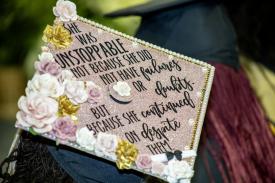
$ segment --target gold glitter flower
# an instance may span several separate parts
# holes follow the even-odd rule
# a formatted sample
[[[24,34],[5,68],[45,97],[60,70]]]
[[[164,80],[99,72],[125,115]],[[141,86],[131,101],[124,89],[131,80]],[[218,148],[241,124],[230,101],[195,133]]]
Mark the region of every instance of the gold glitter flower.
[[[80,107],[80,105],[74,105],[69,99],[66,95],[61,95],[63,96],[58,97],[58,115],[61,116],[69,115],[71,116],[73,120],[77,120],[76,116],[75,116]]]
[[[60,24],[54,24],[53,26],[47,25],[43,33],[44,34],[42,38],[43,41],[47,43],[51,43],[57,49],[63,49],[69,47],[73,40],[71,36],[69,31],[63,27],[63,25],[59,23]]]
[[[130,143],[129,142],[125,140],[122,140],[118,143],[115,154],[116,152],[117,159],[116,164],[119,169],[129,169],[135,161],[137,157],[138,153],[138,150],[134,144]]]

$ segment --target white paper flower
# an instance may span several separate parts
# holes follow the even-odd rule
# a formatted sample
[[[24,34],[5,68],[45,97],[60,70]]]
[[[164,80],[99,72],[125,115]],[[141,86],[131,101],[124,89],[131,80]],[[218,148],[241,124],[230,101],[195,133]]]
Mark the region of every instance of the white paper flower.
[[[52,125],[55,121],[57,119],[58,105],[57,101],[49,97],[32,92],[27,97],[23,96],[19,99],[18,104],[18,106],[20,110],[16,115],[17,119],[17,123],[23,126],[24,127],[32,127],[35,132],[39,133],[43,133],[48,132],[52,130]]]
[[[152,161],[152,166],[151,170],[153,174],[156,174],[162,176],[165,168],[165,165],[163,163],[156,161]]]
[[[98,156],[102,156],[104,155],[114,160],[116,159],[115,151],[118,143],[118,139],[116,135],[108,134],[105,133],[99,132],[97,138],[97,140],[95,146],[95,152]]]
[[[76,80],[76,79],[72,72],[68,70],[62,70],[58,77],[58,81],[61,83],[63,83],[67,80]]]
[[[85,85],[83,81],[71,80],[66,80],[64,83],[64,85],[65,93],[70,100],[75,104],[80,104],[86,102],[88,98],[88,95],[86,90]]]
[[[130,96],[131,94],[131,88],[127,82],[118,81],[113,87],[114,90],[121,96]]]
[[[60,96],[63,94],[64,90],[63,86],[58,82],[57,78],[47,73],[45,74],[39,75],[37,74],[28,82],[26,90],[26,94],[28,95],[33,92],[38,93],[45,96],[55,97],[55,98]]]
[[[77,15],[76,6],[73,2],[66,0],[58,0],[55,7],[53,8],[53,12],[55,16],[60,18],[60,20],[65,22],[70,21],[75,21],[77,19]]]
[[[54,57],[53,57],[52,53],[48,52],[42,52],[38,57],[40,61],[54,61]]]
[[[191,167],[187,162],[183,160],[182,161],[174,160],[174,159],[169,161],[167,166],[165,167],[164,174],[167,175],[167,179],[169,183],[176,183],[178,180],[187,178],[191,178],[193,174],[193,171]]]
[[[50,49],[46,46],[41,46],[42,53],[43,52],[50,52]]]
[[[87,127],[83,127],[83,128],[78,129],[76,133],[76,142],[82,147],[90,151],[93,151],[94,150],[94,146],[96,142],[96,138],[94,136],[94,132],[90,131]]]

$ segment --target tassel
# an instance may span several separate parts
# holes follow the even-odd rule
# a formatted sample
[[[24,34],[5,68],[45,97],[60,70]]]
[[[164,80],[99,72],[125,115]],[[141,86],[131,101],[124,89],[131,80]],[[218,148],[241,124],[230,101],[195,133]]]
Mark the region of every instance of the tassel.
[[[257,100],[242,69],[238,71],[221,64],[216,64],[215,66],[216,70],[207,113],[206,116],[204,132],[209,142],[205,145],[214,158],[223,178],[224,182],[232,182],[236,183],[247,182],[275,182],[275,140],[270,131],[262,109]]]

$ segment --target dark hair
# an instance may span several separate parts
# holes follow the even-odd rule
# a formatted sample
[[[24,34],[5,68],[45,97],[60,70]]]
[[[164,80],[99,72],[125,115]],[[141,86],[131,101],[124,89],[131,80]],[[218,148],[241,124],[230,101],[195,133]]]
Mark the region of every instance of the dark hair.
[[[235,2],[228,0],[223,0],[226,7],[234,25],[238,36],[238,40],[240,51],[247,56],[254,60],[263,64],[271,69],[275,72],[275,39],[274,35],[275,29],[273,25],[273,1],[258,1],[244,0]]]

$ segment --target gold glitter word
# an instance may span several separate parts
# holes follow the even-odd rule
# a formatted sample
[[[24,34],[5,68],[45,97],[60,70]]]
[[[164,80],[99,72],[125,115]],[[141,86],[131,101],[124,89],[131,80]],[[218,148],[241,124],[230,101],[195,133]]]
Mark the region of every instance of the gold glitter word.
[[[116,149],[116,153],[117,159],[116,164],[119,169],[130,169],[130,168],[135,161],[135,158],[136,160],[138,154],[138,150],[134,144],[130,143],[129,142],[125,140],[122,140],[118,142],[118,145]]]
[[[47,25],[43,33],[44,34],[42,38],[42,39],[44,42],[52,44],[57,49],[63,49],[69,47],[73,40],[71,36],[69,31],[63,27],[63,25],[59,23],[60,24],[54,24],[53,26]]]

